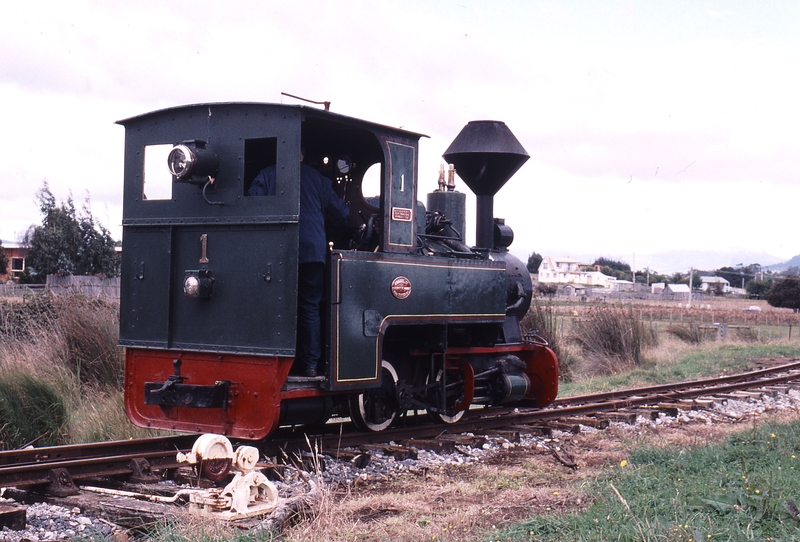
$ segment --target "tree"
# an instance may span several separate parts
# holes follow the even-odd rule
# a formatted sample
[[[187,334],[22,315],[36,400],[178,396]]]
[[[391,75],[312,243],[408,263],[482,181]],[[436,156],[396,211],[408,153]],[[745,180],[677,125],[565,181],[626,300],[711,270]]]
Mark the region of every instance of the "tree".
[[[650,269],[645,269],[637,271],[636,275],[637,283],[643,283],[647,282],[649,276],[649,284],[658,283],[664,283],[669,281],[669,276],[661,274],[654,270]]]
[[[632,280],[632,273],[630,265],[625,263],[608,258],[602,257],[596,259],[592,266],[600,266],[600,272],[605,275],[613,277],[619,280]]]
[[[530,273],[538,273],[538,269],[543,259],[541,255],[535,252],[534,252],[528,257],[527,268]]]
[[[81,213],[78,217],[71,197],[57,206],[55,198],[50,191],[46,180],[37,194],[40,210],[44,216],[41,226],[31,226],[25,236],[25,243],[28,247],[27,267],[33,269],[29,278],[34,282],[43,282],[48,274],[68,275],[73,274],[90,275],[101,274],[109,276],[116,276],[119,270],[113,241],[108,230],[96,222],[90,211],[88,196]]]
[[[800,307],[800,279],[796,275],[779,280],[775,280],[769,289],[766,295],[766,300],[771,306],[785,308],[792,308],[797,312]]]
[[[745,289],[749,296],[759,298],[764,298],[771,286],[773,281],[770,277],[764,280],[760,280],[756,279],[751,281],[746,284]]]
[[[608,267],[616,271],[624,272],[630,274],[631,272],[631,268],[629,264],[611,259],[609,258],[601,257],[596,259],[593,265],[598,266],[604,267]]]
[[[0,275],[4,274],[8,268],[9,264],[8,258],[5,253],[5,250],[2,244],[2,240],[0,240]]]
[[[761,268],[760,264],[751,264],[744,266],[737,264],[738,269],[729,266],[723,267],[713,273],[717,276],[722,277],[729,281],[732,287],[740,287],[744,283],[745,288],[750,281],[754,280]]]

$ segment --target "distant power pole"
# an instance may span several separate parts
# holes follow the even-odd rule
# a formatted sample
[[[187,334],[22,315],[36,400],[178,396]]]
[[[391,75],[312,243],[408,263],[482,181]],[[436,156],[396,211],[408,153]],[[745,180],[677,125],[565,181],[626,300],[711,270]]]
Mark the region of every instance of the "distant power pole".
[[[690,267],[689,274],[689,290],[688,305],[691,306],[692,298],[693,275],[693,268]]]

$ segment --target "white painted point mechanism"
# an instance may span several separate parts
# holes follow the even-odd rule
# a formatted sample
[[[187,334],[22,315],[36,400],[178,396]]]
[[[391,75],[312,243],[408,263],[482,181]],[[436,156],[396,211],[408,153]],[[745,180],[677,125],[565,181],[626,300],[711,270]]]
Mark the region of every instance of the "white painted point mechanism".
[[[213,465],[210,469],[212,475],[220,480],[232,469],[235,473],[233,480],[223,488],[211,488],[192,492],[189,496],[190,510],[201,515],[222,519],[233,520],[268,514],[276,508],[279,502],[278,489],[259,471],[255,470],[259,455],[258,449],[250,446],[240,446],[234,451],[229,440],[222,435],[204,434],[197,439],[190,454],[178,453],[177,458],[179,462],[197,465],[203,473],[205,465]]]

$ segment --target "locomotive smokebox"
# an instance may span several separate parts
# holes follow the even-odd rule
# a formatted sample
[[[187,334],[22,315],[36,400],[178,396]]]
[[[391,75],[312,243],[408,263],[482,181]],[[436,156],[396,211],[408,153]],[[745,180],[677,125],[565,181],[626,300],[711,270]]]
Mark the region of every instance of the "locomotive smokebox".
[[[471,121],[462,130],[442,156],[449,164],[453,164],[458,174],[476,196],[476,244],[477,248],[494,249],[493,197],[507,181],[529,158],[528,154],[506,125],[499,121]]]

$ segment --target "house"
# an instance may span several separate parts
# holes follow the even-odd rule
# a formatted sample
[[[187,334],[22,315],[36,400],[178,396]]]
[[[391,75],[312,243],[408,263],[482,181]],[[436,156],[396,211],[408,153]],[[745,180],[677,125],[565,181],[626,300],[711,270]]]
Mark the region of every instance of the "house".
[[[702,282],[700,287],[702,291],[713,293],[730,293],[731,289],[729,281],[722,277],[714,276],[701,276],[701,280]]]
[[[663,290],[661,295],[664,298],[675,300],[688,300],[691,294],[691,290],[687,284],[667,284]]]
[[[2,240],[2,246],[8,261],[8,267],[4,270],[0,270],[0,283],[4,283],[10,280],[18,280],[23,273],[26,267],[27,248],[23,244]]]
[[[599,287],[613,289],[616,281],[615,277],[610,277],[598,271],[583,271],[582,269],[590,266],[580,263],[572,258],[554,257],[547,256],[543,258],[538,270],[538,280],[542,283],[557,283],[562,284],[569,283],[595,287]]]
[[[662,282],[658,282],[660,283],[652,283],[651,286],[651,293],[654,294],[662,294],[666,286],[666,284]]]
[[[555,257],[544,256],[538,270],[539,281],[547,283],[583,283],[579,279],[584,272],[581,270],[582,264],[571,258]]]
[[[584,272],[585,278],[583,283],[589,286],[593,286],[607,288],[614,288],[616,283],[618,282],[616,278],[605,275],[598,271]]]

